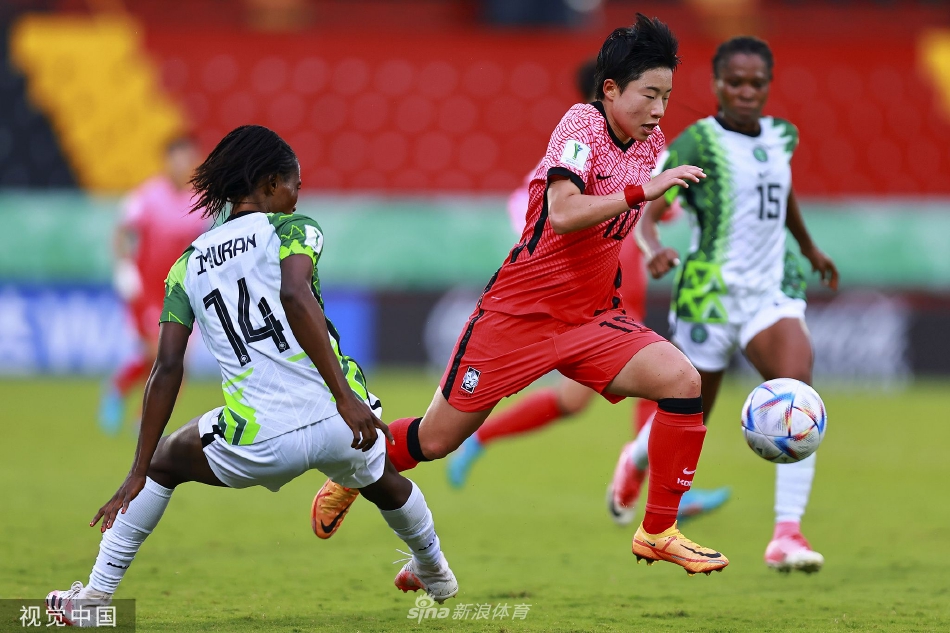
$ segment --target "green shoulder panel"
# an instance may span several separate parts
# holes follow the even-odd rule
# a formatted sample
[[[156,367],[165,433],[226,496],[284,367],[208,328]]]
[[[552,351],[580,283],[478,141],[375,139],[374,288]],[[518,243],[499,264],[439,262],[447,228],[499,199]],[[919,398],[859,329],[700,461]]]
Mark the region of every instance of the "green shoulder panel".
[[[195,247],[189,246],[171,268],[165,282],[165,297],[162,312],[159,322],[176,322],[192,329],[195,318],[184,285],[187,263]]]
[[[323,303],[317,266],[323,247],[323,233],[318,223],[311,217],[299,214],[266,214],[280,241],[279,257],[280,261],[291,255],[300,254],[307,254],[313,262],[312,282],[314,294],[322,308]]]
[[[699,130],[700,121],[689,126],[668,145],[666,158],[661,169],[665,170],[684,165],[693,165],[700,166],[700,145],[703,141],[703,137]],[[664,194],[668,204],[672,204],[678,196],[682,193],[680,187],[673,187]]]
[[[281,260],[291,255],[298,254],[305,254],[311,257],[315,266],[322,252],[323,244],[323,233],[318,223],[308,216],[297,214],[267,214],[268,218],[280,240],[280,249],[279,256]]]
[[[780,135],[785,142],[785,150],[790,157],[793,154],[799,143],[799,132],[797,127],[787,120],[778,118],[773,118],[773,125],[780,131]]]

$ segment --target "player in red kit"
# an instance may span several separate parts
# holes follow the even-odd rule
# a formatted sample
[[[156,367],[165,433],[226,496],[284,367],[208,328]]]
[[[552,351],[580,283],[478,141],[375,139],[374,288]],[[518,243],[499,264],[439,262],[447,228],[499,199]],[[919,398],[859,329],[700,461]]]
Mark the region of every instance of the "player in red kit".
[[[691,486],[705,436],[699,375],[681,351],[621,310],[619,252],[625,237],[633,229],[644,201],[655,199],[674,186],[687,187],[704,176],[700,168],[684,165],[649,178],[665,142],[657,124],[664,113],[672,87],[673,71],[678,64],[677,42],[665,24],[638,14],[635,26],[615,30],[606,40],[597,58],[597,102],[572,106],[553,133],[545,156],[531,182],[528,221],[521,238],[487,286],[458,341],[437,392],[424,417],[399,419],[389,425],[395,440],[387,448],[391,463],[400,471],[447,455],[478,429],[501,398],[512,395],[552,370],[591,388],[613,403],[634,396],[658,402],[650,443],[650,474],[645,517],[633,539],[633,553],[640,559],[668,561],[684,567],[689,574],[723,569],[729,562],[721,553],[698,545],[681,534],[675,522],[681,496]],[[325,538],[334,534],[358,493],[328,481],[315,498],[311,516],[316,533]]]
[[[555,423],[583,412],[595,398],[596,392],[588,387],[563,377],[556,386],[540,388],[521,398],[517,403],[492,416],[447,459],[447,473],[450,485],[456,488],[463,486],[473,466],[485,453],[485,449],[497,440],[539,431]],[[619,290],[624,311],[638,322],[643,322],[646,312],[647,274],[641,253],[631,236],[624,240],[620,253],[621,284]],[[638,469],[630,459],[621,459],[607,491],[607,506],[609,515],[618,525],[627,525],[635,519],[635,504],[646,473],[644,469]],[[711,490],[691,489],[681,499],[678,518],[683,519],[716,509],[729,499],[729,488],[719,488]],[[522,235],[526,224],[526,211],[529,207],[531,182],[535,179],[536,166],[525,180],[524,184],[508,197],[508,213],[515,232]],[[579,97],[586,102],[596,101],[596,58],[582,64],[577,70],[576,81]],[[654,417],[657,403],[639,398],[634,406],[633,425],[634,437]],[[661,220],[670,221],[679,215],[680,208],[675,204]],[[625,445],[622,454],[629,455],[635,446],[633,440]]]
[[[115,288],[128,307],[140,340],[141,353],[124,364],[109,381],[100,406],[99,417],[100,427],[109,434],[117,433],[121,427],[125,397],[137,383],[143,381],[154,362],[158,340],[159,320],[164,300],[165,278],[168,271],[188,245],[210,226],[200,213],[191,214],[193,191],[189,182],[200,159],[195,141],[188,136],[178,136],[166,145],[165,172],[144,182],[128,198],[115,236],[116,265],[114,275]]]

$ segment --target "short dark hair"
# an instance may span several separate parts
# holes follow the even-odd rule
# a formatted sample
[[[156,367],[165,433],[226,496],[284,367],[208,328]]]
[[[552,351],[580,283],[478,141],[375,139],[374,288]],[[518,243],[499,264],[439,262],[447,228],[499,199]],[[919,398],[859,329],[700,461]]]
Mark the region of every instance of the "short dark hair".
[[[260,125],[244,125],[231,131],[222,139],[198,168],[190,182],[198,196],[192,208],[193,212],[203,208],[203,217],[218,218],[223,212],[227,203],[233,203],[251,194],[260,183],[273,176],[286,176],[294,173],[298,167],[297,157],[289,145],[274,131]]]
[[[750,36],[737,36],[720,44],[713,57],[712,62],[714,77],[719,78],[721,70],[731,57],[736,54],[752,54],[760,56],[766,65],[769,77],[771,80],[774,64],[773,55],[768,43],[758,38]]]
[[[594,100],[597,86],[596,81],[596,58],[592,58],[582,63],[577,69],[575,77],[577,92],[581,95],[583,100],[588,101]]]
[[[595,78],[597,83],[595,96],[599,99],[604,98],[603,84],[608,79],[613,79],[622,92],[629,83],[638,79],[647,71],[658,68],[676,69],[680,62],[678,55],[678,41],[667,25],[656,18],[649,18],[637,12],[635,25],[616,29],[606,39],[597,57]]]

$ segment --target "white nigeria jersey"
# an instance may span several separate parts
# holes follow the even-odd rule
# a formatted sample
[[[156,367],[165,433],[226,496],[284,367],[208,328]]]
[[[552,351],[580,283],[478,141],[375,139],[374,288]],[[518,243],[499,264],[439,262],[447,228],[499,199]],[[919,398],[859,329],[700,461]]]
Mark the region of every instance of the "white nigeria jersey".
[[[280,260],[294,254],[307,254],[313,261],[313,293],[322,306],[317,267],[324,239],[318,223],[306,216],[252,212],[236,216],[198,237],[173,266],[167,278],[162,322],[178,322],[190,328],[197,319],[204,342],[220,365],[225,404],[218,422],[227,442],[236,445],[253,444],[324,419],[337,413],[332,395],[316,368],[296,340],[288,324],[279,296],[281,281]],[[349,384],[360,397],[367,398],[364,376],[356,362],[339,351],[339,336],[328,319],[327,324],[333,346]]]
[[[691,125],[670,144],[658,163],[663,170],[686,164],[701,167],[708,177],[687,189],[673,188],[666,194],[668,203],[680,196],[688,213],[693,231],[690,251],[675,281],[674,309],[678,318],[689,322],[725,323],[744,319],[743,298],[780,289],[790,296],[804,298],[804,280],[795,255],[786,250],[786,214],[791,185],[790,161],[798,142],[798,130],[787,121],[766,116],[760,120],[761,132],[755,137],[724,129],[714,117],[707,117]]]

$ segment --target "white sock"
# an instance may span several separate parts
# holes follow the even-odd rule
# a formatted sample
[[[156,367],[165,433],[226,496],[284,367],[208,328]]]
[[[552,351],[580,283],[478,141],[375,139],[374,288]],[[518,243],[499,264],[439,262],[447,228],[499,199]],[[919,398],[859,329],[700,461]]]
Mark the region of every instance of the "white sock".
[[[441,550],[439,539],[436,533],[431,513],[428,508],[424,496],[416,484],[412,481],[412,491],[407,501],[401,508],[389,511],[385,510],[380,510],[383,517],[399,538],[404,541],[416,558],[426,565],[435,565],[439,563]]]
[[[103,534],[98,555],[87,585],[95,590],[108,594],[114,594],[125,573],[145,539],[152,531],[160,519],[168,503],[173,490],[160,485],[147,477],[145,486],[136,498],[131,501],[125,514],[119,513],[110,529]]]
[[[631,452],[631,460],[636,467],[640,470],[646,470],[649,464],[648,457],[648,449],[650,433],[652,426],[653,418],[651,418],[638,433],[634,441],[634,446]]]
[[[792,464],[778,464],[776,471],[776,490],[775,503],[776,523],[789,521],[800,522],[806,509],[815,472],[816,454],[812,454],[808,458]]]

